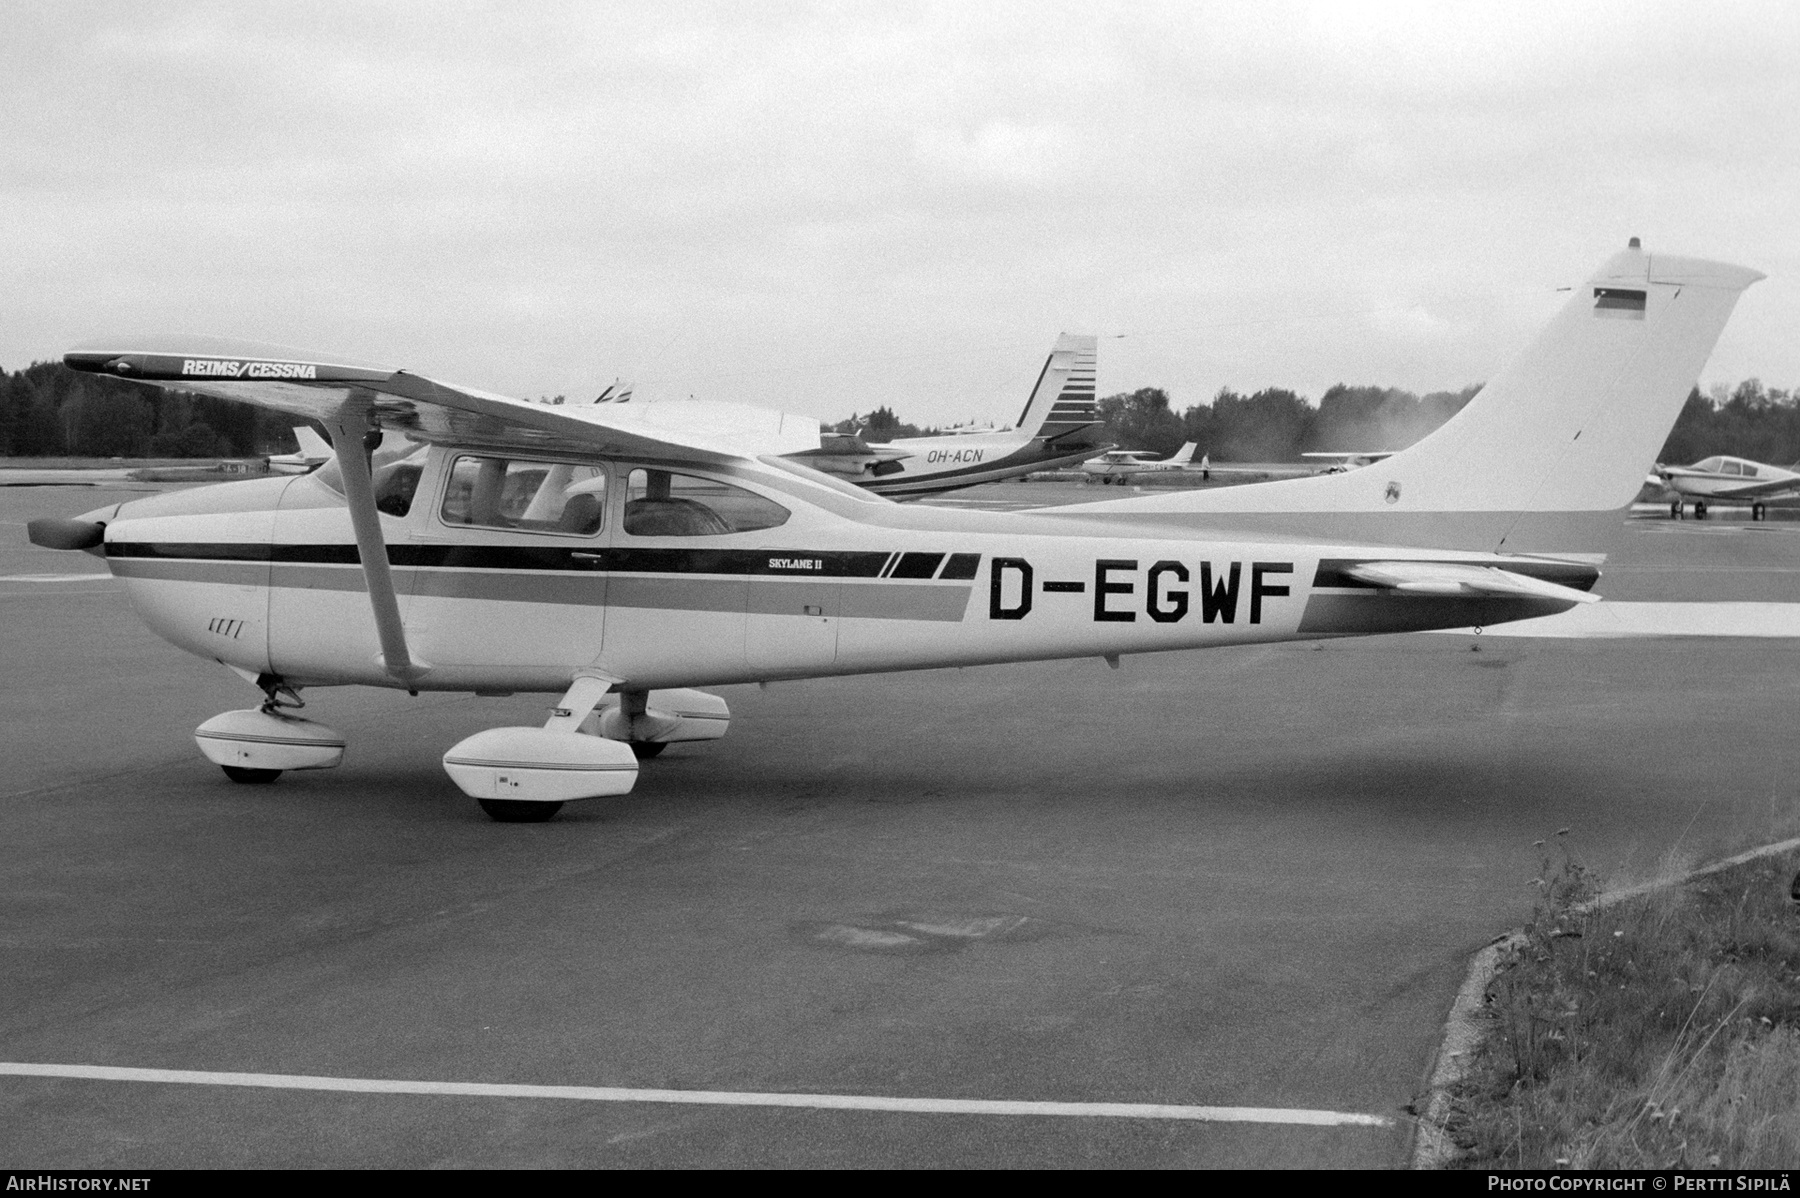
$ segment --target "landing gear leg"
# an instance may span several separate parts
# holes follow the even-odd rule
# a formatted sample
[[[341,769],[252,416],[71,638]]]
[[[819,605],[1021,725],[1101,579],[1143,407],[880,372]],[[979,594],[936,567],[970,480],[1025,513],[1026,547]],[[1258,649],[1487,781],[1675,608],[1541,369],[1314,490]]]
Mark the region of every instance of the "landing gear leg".
[[[265,700],[258,710],[264,714],[278,716],[283,709],[299,709],[305,706],[296,689],[273,674],[261,674],[255,682],[265,695]],[[234,783],[259,785],[273,783],[285,772],[281,769],[259,768],[222,764],[221,769],[228,779]]]
[[[1761,502],[1753,503],[1752,510],[1752,518],[1753,522],[1758,522],[1766,520],[1766,505]]]
[[[638,760],[648,760],[659,756],[667,747],[667,742],[641,740],[629,735],[636,729],[639,722],[646,714],[648,699],[648,691],[623,691],[620,695],[620,712],[627,734],[627,742]]]

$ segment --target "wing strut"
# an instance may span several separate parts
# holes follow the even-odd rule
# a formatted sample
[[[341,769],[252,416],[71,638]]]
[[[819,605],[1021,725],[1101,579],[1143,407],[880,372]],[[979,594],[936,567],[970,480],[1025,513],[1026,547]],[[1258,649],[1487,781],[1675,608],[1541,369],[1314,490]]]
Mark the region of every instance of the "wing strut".
[[[414,662],[409,654],[372,487],[369,456],[365,449],[366,437],[380,428],[371,418],[368,393],[353,391],[332,416],[331,424],[342,481],[382,652],[381,662],[387,673],[402,683],[412,684],[429,668]]]

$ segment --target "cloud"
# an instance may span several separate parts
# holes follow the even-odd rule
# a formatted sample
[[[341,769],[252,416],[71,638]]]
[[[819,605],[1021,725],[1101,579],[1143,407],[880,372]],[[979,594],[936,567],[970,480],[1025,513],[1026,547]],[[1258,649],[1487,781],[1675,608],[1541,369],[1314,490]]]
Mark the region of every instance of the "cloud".
[[[1103,349],[1101,387],[1166,386],[1181,404],[1232,386],[1289,386],[1313,395],[1339,379],[1439,390],[1483,378],[1533,333],[1542,311],[1504,297],[1552,295],[1633,233],[1658,246],[1743,260],[1776,276],[1751,293],[1721,346],[1717,367],[1800,383],[1798,244],[1788,215],[1800,165],[1800,75],[1781,59],[1800,23],[1788,5],[1246,5],[498,6],[431,8],[313,3],[275,6],[93,4],[20,9],[1,48],[1,282],[12,301],[0,331],[0,363],[16,366],[108,329],[177,327],[325,346],[513,393],[579,393],[622,372],[658,387],[802,408],[833,417],[885,403],[920,422],[1010,415],[1057,330],[1136,333]]]

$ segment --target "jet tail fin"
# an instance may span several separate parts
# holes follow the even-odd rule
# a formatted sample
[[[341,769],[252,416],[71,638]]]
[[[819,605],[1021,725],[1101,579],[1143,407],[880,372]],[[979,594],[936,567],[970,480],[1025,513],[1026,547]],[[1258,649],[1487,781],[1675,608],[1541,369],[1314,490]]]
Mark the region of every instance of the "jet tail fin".
[[[1075,335],[1064,333],[1059,336],[1017,421],[1016,428],[1036,438],[1053,440],[1099,423],[1095,387],[1097,339],[1094,335]]]
[[[309,459],[316,458],[322,459],[331,457],[334,452],[330,444],[309,425],[293,426],[293,432],[299,447],[299,453]]]
[[[1573,292],[1561,311],[1516,360],[1496,374],[1462,410],[1424,439],[1377,464],[1344,473],[1058,508],[1059,516],[1136,516],[1150,522],[1277,532],[1321,539],[1511,553],[1590,554],[1609,546],[1621,527],[1620,512],[1632,502],[1743,290],[1763,276],[1755,271],[1722,263],[1643,252],[1635,241]]]

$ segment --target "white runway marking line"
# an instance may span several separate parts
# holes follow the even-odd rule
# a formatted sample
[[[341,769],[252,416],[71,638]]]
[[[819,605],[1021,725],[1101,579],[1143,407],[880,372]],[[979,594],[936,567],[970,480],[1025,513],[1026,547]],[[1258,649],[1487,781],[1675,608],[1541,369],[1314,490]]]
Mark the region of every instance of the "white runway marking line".
[[[1139,1103],[953,1099],[821,1094],[775,1093],[420,1081],[57,1064],[0,1062],[0,1075],[91,1080],[383,1094],[550,1099],[607,1102],[793,1108],[977,1115],[1045,1116],[1388,1128],[1394,1121],[1379,1115],[1310,1109],[1231,1107]]]
[[[1609,600],[1560,614],[1517,621],[1486,627],[1483,637],[1530,637],[1592,639],[1647,637],[1724,637],[1786,639],[1800,638],[1800,603],[1732,601],[1704,602],[1647,602]],[[1436,630],[1466,635],[1473,632],[1472,628]]]

